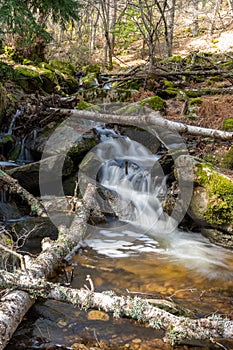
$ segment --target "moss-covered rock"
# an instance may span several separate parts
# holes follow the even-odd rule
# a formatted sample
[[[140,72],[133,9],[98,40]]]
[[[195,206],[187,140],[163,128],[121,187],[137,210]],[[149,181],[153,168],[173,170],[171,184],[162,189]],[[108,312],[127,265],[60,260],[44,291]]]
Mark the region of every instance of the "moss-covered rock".
[[[232,131],[233,131],[233,118],[229,118],[225,120],[223,124],[223,130]]]
[[[166,102],[160,97],[156,95],[155,96],[149,97],[140,101],[139,104],[141,106],[147,106],[152,109],[155,110],[160,111],[164,111],[164,110],[166,106]]]
[[[50,60],[47,67],[51,70],[57,70],[67,75],[74,75],[75,71],[75,67],[69,62],[61,60]]]
[[[219,229],[221,231],[231,235],[232,242],[233,244],[233,181],[221,173],[211,165],[200,160],[187,156],[180,156],[176,162],[176,176],[178,180],[193,182],[194,186],[193,196],[190,203],[188,212],[191,217],[199,224],[206,227],[211,227]],[[185,167],[185,161],[192,162],[193,176],[190,173],[190,167]]]
[[[93,87],[80,91],[76,94],[77,98],[81,98],[82,100],[98,104],[106,103],[121,102],[125,102],[130,100],[135,93],[137,91],[128,89],[130,90],[120,88],[114,89],[105,89],[97,87]]]
[[[174,88],[174,82],[164,79],[163,82],[164,87],[169,88]]]
[[[86,153],[96,146],[96,141],[94,137],[83,137],[81,140],[72,147],[69,150],[67,154],[73,162],[73,163],[78,164]]]
[[[208,198],[207,209],[205,213],[205,218],[208,223],[214,225],[233,225],[233,182],[228,178],[222,174],[218,172],[213,168],[211,166],[204,163],[198,163],[195,168],[196,170],[196,180],[199,184],[205,188],[206,192]]]
[[[38,66],[26,65],[18,65],[15,69],[17,74],[16,81],[26,92],[33,92],[41,89],[48,93],[56,92],[61,93],[65,93],[69,94],[74,92],[78,90],[79,85],[78,81],[73,77],[74,70],[73,66],[65,62],[61,61],[52,61],[53,64],[41,62]],[[57,69],[61,67],[61,70]],[[57,65],[54,63],[58,63]],[[61,64],[64,63],[64,65]]]
[[[16,82],[27,92],[32,92],[40,89],[42,85],[42,81],[41,77],[39,73],[36,69],[32,69],[28,67],[24,66],[17,66],[15,69],[18,74],[17,75]]]
[[[172,98],[177,96],[179,93],[179,89],[173,87],[169,87],[165,89],[164,92],[165,97],[164,95],[164,97],[168,98]]]

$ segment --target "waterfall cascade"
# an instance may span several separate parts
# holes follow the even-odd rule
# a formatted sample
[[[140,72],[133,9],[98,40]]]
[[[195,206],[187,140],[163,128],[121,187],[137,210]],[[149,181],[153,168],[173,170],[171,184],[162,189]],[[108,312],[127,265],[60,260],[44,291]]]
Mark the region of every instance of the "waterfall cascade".
[[[163,211],[163,202],[168,190],[167,177],[163,172],[158,162],[160,155],[152,153],[142,145],[125,137],[117,136],[104,130],[104,142],[100,143],[92,153],[94,169],[88,169],[88,178],[93,180],[96,169],[96,158],[99,162],[96,178],[101,191],[112,194],[105,197],[97,196],[101,208],[107,207],[104,202],[110,198],[110,204],[112,203],[112,213],[116,213],[123,225],[105,228],[99,228],[98,233],[93,236],[93,228],[88,244],[100,253],[116,257],[148,251],[154,252],[164,259],[168,259],[175,264],[181,264],[211,279],[221,278],[232,279],[233,275],[231,267],[232,261],[232,255],[230,251],[211,243],[199,233],[187,232],[178,228],[178,222]],[[85,161],[81,170],[85,175]],[[112,196],[117,200],[111,202]],[[108,133],[109,137],[105,138]]]

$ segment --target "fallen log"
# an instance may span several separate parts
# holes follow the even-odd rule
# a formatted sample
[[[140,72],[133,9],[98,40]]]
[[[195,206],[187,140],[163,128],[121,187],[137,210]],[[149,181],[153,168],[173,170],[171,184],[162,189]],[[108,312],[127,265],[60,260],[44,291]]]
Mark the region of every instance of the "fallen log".
[[[29,279],[34,281],[38,279],[46,279],[49,275],[62,261],[83,238],[85,234],[87,221],[89,216],[89,206],[88,202],[89,192],[93,192],[93,186],[89,185],[87,188],[83,198],[83,202],[88,204],[79,207],[73,216],[73,220],[69,229],[63,226],[59,227],[58,240],[53,241],[48,237],[43,239],[42,244],[42,251],[35,259],[28,255],[24,255],[24,262],[27,275]],[[33,296],[21,290],[16,290],[7,292],[6,296],[1,298],[0,309],[0,350],[4,349],[7,344],[26,313],[35,301],[36,295]]]
[[[138,126],[151,128],[162,128],[165,130],[169,129],[169,130],[183,134],[188,134],[192,135],[224,140],[233,140],[233,132],[229,132],[220,130],[205,128],[189,125],[183,123],[170,121],[164,118],[157,112],[151,112],[145,115],[122,115],[106,113],[100,113],[91,111],[71,109],[58,109],[50,108],[51,111],[57,111],[58,114],[69,116],[91,120],[98,121],[106,123],[116,123],[121,124]]]
[[[44,214],[45,214],[45,212],[44,208],[40,202],[39,200],[26,190],[19,184],[17,180],[14,179],[9,175],[2,170],[0,170],[0,189],[2,189],[12,194],[16,194],[20,196],[23,200],[27,202],[31,209],[31,214],[40,216]]]
[[[49,299],[70,303],[81,308],[86,310],[91,308],[100,309],[106,312],[111,312],[115,318],[123,317],[127,317],[135,319],[146,324],[150,327],[164,330],[165,334],[164,341],[168,341],[173,345],[185,340],[200,340],[216,338],[233,338],[233,321],[227,318],[224,319],[217,315],[204,318],[194,319],[183,316],[176,316],[158,307],[151,305],[147,299],[143,299],[139,297],[121,296],[117,296],[113,291],[97,292],[94,291],[94,286],[89,275],[87,278],[90,284],[90,288],[86,287],[81,289],[75,289],[44,281],[44,279],[31,279],[26,273],[16,274],[8,273],[4,271],[0,271],[0,287],[6,288],[18,288],[29,293],[34,297],[36,296]]]

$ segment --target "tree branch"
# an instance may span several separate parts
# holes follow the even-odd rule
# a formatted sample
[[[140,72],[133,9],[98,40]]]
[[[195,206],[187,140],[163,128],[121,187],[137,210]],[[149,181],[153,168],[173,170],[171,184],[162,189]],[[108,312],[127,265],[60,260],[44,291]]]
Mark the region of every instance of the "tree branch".
[[[2,170],[0,170],[0,188],[4,183],[4,190],[6,190],[10,193],[16,194],[20,196],[23,200],[27,201],[28,204],[31,208],[31,213],[40,216],[45,212],[44,208],[38,199],[36,198],[19,184],[17,180],[14,179],[9,175]]]
[[[92,120],[98,121],[106,123],[115,123],[133,125],[137,126],[154,127],[160,127],[165,129],[169,129],[183,134],[187,134],[199,136],[208,137],[216,139],[227,140],[233,140],[233,132],[227,132],[225,131],[206,128],[199,127],[176,122],[170,121],[164,118],[157,112],[152,112],[147,115],[134,116],[132,115],[122,115],[102,113],[98,113],[90,111],[83,110],[69,109],[58,109],[50,108],[50,110],[56,110],[59,114],[63,115]]]

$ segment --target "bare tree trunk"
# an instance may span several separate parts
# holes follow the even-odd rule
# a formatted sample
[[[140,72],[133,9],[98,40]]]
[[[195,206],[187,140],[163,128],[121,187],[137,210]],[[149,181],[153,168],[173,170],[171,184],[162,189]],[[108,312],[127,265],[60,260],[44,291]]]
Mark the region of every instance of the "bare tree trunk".
[[[89,53],[91,59],[94,52],[96,43],[96,35],[99,19],[99,12],[96,12],[98,13],[92,15],[93,18],[92,19],[90,29],[91,33],[90,36],[89,49]]]
[[[168,0],[167,3],[166,17],[167,25],[167,37],[165,41],[166,43],[166,54],[169,58],[172,54],[173,42],[174,24],[175,12],[176,0]]]
[[[56,111],[62,115],[71,116],[92,120],[99,121],[106,123],[113,123],[126,124],[138,126],[153,127],[163,127],[161,128],[172,130],[180,133],[193,135],[213,138],[214,139],[229,140],[233,140],[233,132],[229,132],[218,130],[199,127],[194,126],[176,122],[170,121],[166,119],[162,118],[159,112],[151,112],[146,115],[135,116],[131,115],[122,115],[102,113],[98,113],[89,111],[72,109],[60,109],[50,108],[51,111]]]
[[[192,34],[194,37],[198,35],[199,26],[198,19],[198,8],[199,0],[192,0],[193,6],[193,12],[192,29]]]
[[[209,30],[209,35],[211,36],[213,33],[215,20],[216,18],[216,16],[219,11],[221,3],[222,0],[216,0],[216,1],[213,14],[212,17]]]

